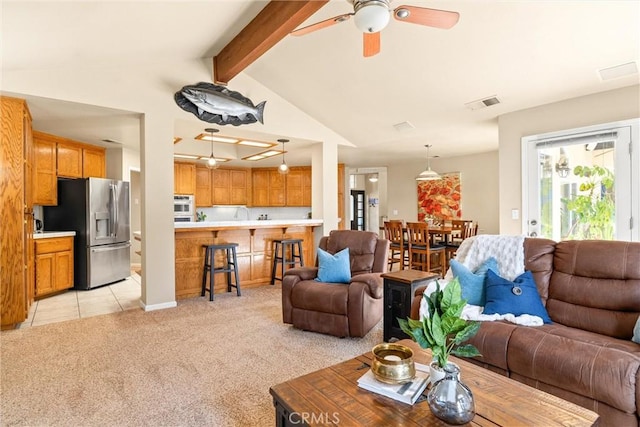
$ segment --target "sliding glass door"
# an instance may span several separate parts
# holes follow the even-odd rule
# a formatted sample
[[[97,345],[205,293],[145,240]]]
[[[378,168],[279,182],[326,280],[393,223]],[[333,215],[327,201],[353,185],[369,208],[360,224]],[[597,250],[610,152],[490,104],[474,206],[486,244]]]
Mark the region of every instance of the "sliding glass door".
[[[539,135],[523,138],[523,230],[526,235],[549,238],[557,241],[571,239],[638,240],[637,218],[639,193],[637,135],[638,127],[635,121],[572,130],[560,133]]]

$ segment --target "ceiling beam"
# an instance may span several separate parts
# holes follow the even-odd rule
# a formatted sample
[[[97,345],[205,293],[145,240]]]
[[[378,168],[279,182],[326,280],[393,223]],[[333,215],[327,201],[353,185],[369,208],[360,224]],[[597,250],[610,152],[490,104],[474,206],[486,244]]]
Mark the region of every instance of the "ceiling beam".
[[[263,10],[230,42],[213,59],[213,83],[225,85],[234,77],[242,71],[306,20],[330,0],[291,1],[283,0],[273,0],[267,4]]]

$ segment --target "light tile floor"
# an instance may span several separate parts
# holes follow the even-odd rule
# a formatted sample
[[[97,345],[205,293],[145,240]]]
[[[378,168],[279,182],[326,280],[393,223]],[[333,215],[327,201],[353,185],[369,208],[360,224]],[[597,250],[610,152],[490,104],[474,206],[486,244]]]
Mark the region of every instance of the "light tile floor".
[[[30,327],[105,314],[137,308],[140,308],[141,286],[141,277],[135,273],[128,278],[120,282],[86,291],[82,290],[70,290],[65,293],[42,299],[33,303],[26,321],[20,324],[20,328]]]

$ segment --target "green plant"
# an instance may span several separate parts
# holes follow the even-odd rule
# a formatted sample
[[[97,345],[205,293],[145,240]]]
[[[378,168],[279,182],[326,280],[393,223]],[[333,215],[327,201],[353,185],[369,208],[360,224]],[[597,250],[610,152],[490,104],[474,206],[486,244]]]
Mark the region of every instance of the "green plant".
[[[206,220],[207,215],[202,211],[198,212],[197,213],[197,222],[201,222]]]
[[[595,165],[591,167],[587,166],[576,166],[573,171],[574,175],[585,179],[579,184],[579,189],[582,194],[577,195],[570,199],[564,199],[567,209],[574,213],[577,218],[570,230],[567,237],[577,239],[600,239],[609,240],[613,239],[615,215],[614,186],[614,174],[607,168]]]
[[[440,289],[440,285],[436,281],[436,290],[429,296],[422,294],[428,305],[428,315],[419,320],[409,319],[398,319],[401,329],[423,348],[431,350],[433,358],[437,365],[441,367],[446,366],[450,354],[463,357],[472,357],[481,355],[476,347],[470,344],[461,345],[476,334],[480,326],[479,322],[462,319],[461,314],[466,302],[462,297],[460,284],[458,278],[454,278],[444,289]]]

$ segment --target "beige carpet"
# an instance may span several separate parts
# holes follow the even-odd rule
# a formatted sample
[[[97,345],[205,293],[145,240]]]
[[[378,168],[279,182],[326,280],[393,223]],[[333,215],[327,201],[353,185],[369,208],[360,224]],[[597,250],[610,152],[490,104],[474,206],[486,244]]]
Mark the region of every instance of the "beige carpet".
[[[177,308],[145,313],[140,309],[13,331],[3,331],[0,336],[1,354],[0,366],[2,386],[0,426],[274,426],[274,410],[269,390],[270,386],[366,352],[382,340],[382,321],[364,338],[343,339],[298,330],[282,323],[280,286],[245,289],[241,298],[233,293],[217,294],[214,303],[202,298],[180,301]]]

